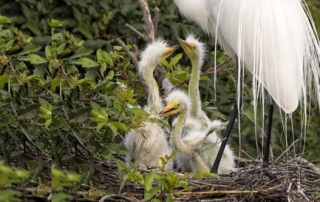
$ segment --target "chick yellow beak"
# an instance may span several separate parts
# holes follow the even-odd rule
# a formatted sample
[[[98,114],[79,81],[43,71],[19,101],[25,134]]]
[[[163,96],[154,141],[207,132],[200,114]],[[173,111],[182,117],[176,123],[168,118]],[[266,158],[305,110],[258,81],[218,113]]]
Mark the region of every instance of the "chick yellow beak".
[[[179,111],[177,103],[170,103],[172,104],[168,104],[160,113],[160,117],[167,117],[178,112]]]
[[[170,56],[175,50],[179,48],[179,45],[174,45],[176,46],[173,46],[166,48],[165,52],[164,53],[164,54],[166,58]]]
[[[186,53],[191,53],[192,51],[193,44],[184,40],[180,38],[177,38],[177,39],[179,43]]]

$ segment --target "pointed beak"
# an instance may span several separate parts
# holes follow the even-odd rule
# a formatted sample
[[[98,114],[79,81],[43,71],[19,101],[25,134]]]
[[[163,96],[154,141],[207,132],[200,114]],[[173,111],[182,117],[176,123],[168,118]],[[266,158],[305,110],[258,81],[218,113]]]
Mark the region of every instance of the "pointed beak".
[[[159,116],[160,114],[160,117],[166,117],[171,115],[177,113],[177,108],[178,110],[176,103],[171,103],[173,104],[169,104],[160,112]]]
[[[174,51],[180,47],[179,45],[174,45],[176,46],[173,46],[166,48],[165,53],[166,57],[169,57]]]
[[[177,39],[181,46],[184,50],[186,52],[193,50],[192,49],[192,45],[188,42],[180,38],[177,38]]]

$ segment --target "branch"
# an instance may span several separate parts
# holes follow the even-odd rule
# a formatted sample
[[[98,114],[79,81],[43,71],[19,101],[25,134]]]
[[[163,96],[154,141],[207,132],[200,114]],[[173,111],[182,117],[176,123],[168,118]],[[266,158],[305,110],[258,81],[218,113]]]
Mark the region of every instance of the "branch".
[[[126,27],[133,31],[136,35],[146,41],[147,40],[145,36],[140,32],[129,24],[127,23],[126,22],[125,27]]]
[[[154,26],[154,32],[156,33],[158,26],[159,19],[159,15],[160,9],[156,7],[155,8],[155,13],[154,17],[152,21]]]
[[[174,87],[173,86],[173,85],[170,81],[166,76],[161,65],[157,65],[157,66],[154,72],[154,76],[157,82],[161,88],[163,94],[166,95],[171,92]]]
[[[153,25],[150,12],[148,5],[147,0],[139,0],[140,7],[143,13],[143,20],[146,27],[146,31],[145,40],[147,43],[150,43],[154,41],[155,35],[154,25]]]
[[[133,53],[128,49],[126,45],[121,39],[118,38],[116,39],[119,45],[123,48],[126,53],[130,58],[131,59],[135,69],[138,74],[139,70],[139,62],[137,56],[138,51],[136,47],[134,47],[135,51],[135,53]],[[139,75],[139,80],[141,84],[143,87],[145,93],[148,94],[148,88],[145,82],[146,81],[143,81],[140,77]]]

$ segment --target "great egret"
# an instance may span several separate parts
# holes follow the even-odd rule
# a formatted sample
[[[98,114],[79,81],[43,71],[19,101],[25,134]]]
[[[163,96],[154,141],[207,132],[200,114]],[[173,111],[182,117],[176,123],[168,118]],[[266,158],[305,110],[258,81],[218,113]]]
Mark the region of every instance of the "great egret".
[[[263,87],[267,90],[273,99],[285,113],[290,114],[295,111],[300,101],[303,105],[302,108],[304,113],[304,117],[307,117],[307,108],[306,104],[308,101],[307,92],[313,92],[320,106],[320,87],[319,83],[320,73],[319,67],[320,59],[320,52],[319,41],[310,12],[307,7],[305,0],[193,0],[173,0],[176,5],[184,16],[200,25],[203,30],[209,34],[215,35],[216,42],[218,42],[230,56],[237,58],[237,72],[238,77],[237,88],[238,99],[235,101],[235,105],[226,132],[226,137],[222,145],[217,158],[211,171],[216,172],[219,166],[219,162],[235,120],[241,107],[241,101],[240,96],[242,87],[240,85],[242,68],[245,67],[254,75],[253,83],[254,105],[256,111],[258,97],[260,93],[263,101]],[[268,167],[269,163],[269,153],[273,107],[271,104],[269,112],[269,122],[267,130],[267,139],[264,152],[263,167]],[[302,122],[306,126],[306,120]]]
[[[204,126],[206,127],[210,125],[210,121],[209,119],[201,109],[201,101],[199,89],[199,83],[201,68],[204,60],[205,54],[205,44],[202,43],[194,37],[195,36],[191,34],[186,37],[186,40],[181,40],[183,39],[178,38],[178,40],[181,46],[190,59],[191,60],[192,68],[189,85],[188,88],[188,93],[191,100],[191,107],[190,112],[191,116],[202,121]]]
[[[172,149],[169,145],[165,134],[161,127],[157,124],[149,122],[145,122],[143,126],[136,130],[131,130],[126,136],[124,143],[128,150],[128,154],[125,161],[129,167],[131,160],[135,163],[138,168],[154,167],[161,166],[162,163],[159,157],[165,157],[165,155],[171,155]],[[139,73],[143,79],[144,79],[149,90],[148,101],[147,105],[145,109],[153,118],[160,118],[158,114],[162,110],[163,106],[161,99],[160,99],[158,86],[153,76],[153,72],[157,64],[158,64],[172,54],[179,46],[168,47],[168,44],[163,39],[157,39],[146,47],[146,48],[141,54],[141,60],[139,63]],[[172,161],[166,165],[165,169],[170,171],[173,167]]]
[[[166,99],[167,105],[160,114],[160,116],[165,117],[178,113],[179,114],[176,122],[172,137],[174,147],[179,151],[176,155],[177,166],[181,168],[182,172],[195,172],[199,170],[203,172],[209,172],[220,147],[221,141],[215,132],[210,133],[213,126],[208,126],[206,130],[202,129],[201,122],[199,122],[199,128],[185,129],[185,123],[188,122],[196,123],[197,121],[190,116],[190,110],[191,106],[190,99],[183,91],[176,90],[171,92]],[[218,173],[229,173],[234,167],[234,155],[232,150],[227,146],[222,157],[222,161]],[[210,123],[212,124],[219,125],[219,121]],[[182,135],[183,133],[187,134]]]

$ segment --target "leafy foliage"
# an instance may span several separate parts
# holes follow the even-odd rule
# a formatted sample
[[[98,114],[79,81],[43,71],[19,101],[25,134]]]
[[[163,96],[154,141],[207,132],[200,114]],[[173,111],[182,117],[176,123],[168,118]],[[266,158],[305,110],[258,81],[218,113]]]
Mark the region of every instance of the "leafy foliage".
[[[157,201],[172,201],[172,196],[179,196],[178,191],[177,193],[177,188],[182,188],[190,191],[187,180],[190,179],[201,179],[204,177],[218,177],[218,174],[208,173],[203,173],[199,172],[195,173],[185,173],[183,174],[171,171],[167,173],[164,169],[167,162],[173,159],[177,151],[175,151],[169,156],[165,156],[165,158],[161,158],[162,162],[162,165],[158,167],[159,173],[152,170],[148,171],[145,177],[139,172],[134,164],[131,164],[133,170],[129,169],[122,161],[117,161],[119,175],[123,182],[126,180],[132,181],[136,181],[140,183],[144,190],[144,200],[148,201],[149,200],[156,202]],[[155,187],[153,185],[157,182]]]

